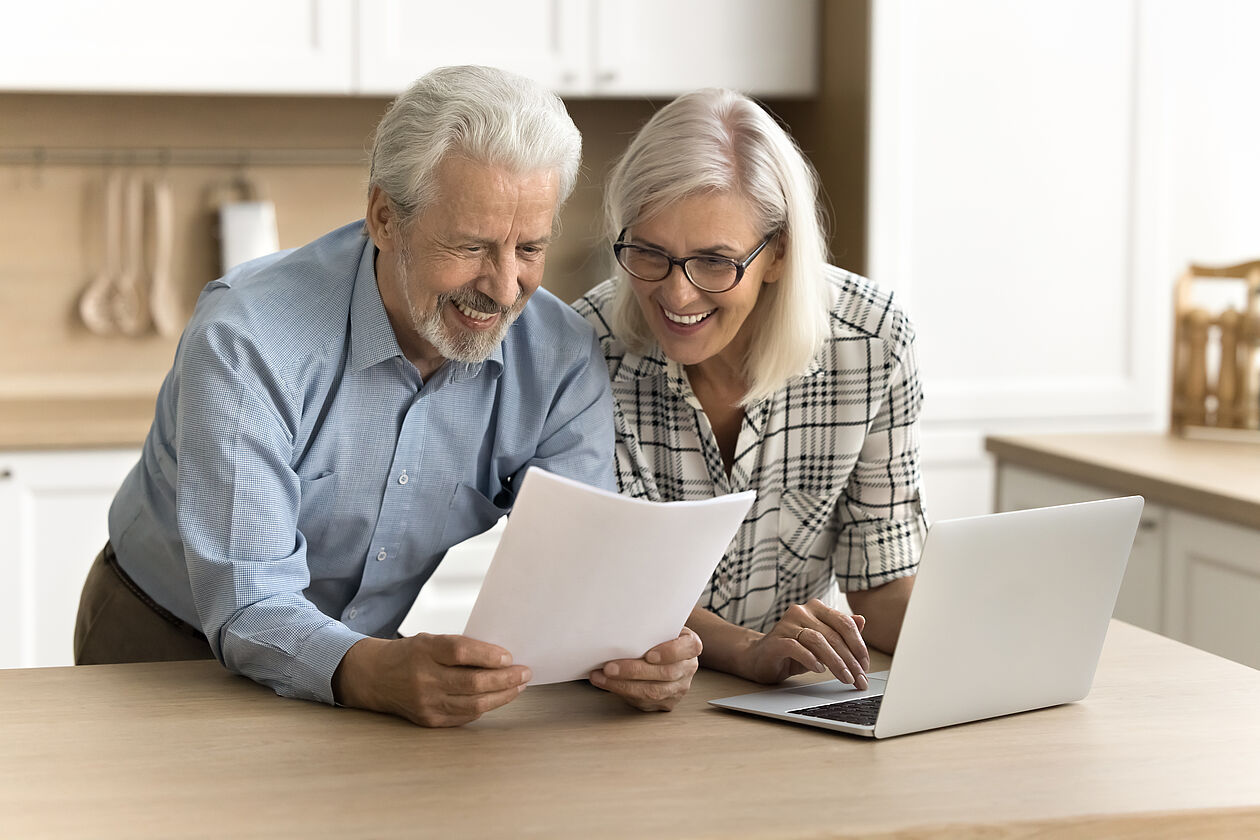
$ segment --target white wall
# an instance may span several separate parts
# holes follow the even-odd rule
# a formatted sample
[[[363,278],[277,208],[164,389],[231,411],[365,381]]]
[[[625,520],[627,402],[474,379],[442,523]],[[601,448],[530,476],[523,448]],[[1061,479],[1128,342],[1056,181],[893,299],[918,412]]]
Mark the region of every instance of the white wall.
[[[933,519],[991,511],[992,470],[982,444],[984,433],[1165,428],[1173,282],[1188,262],[1225,263],[1260,257],[1260,118],[1255,44],[1260,43],[1260,3],[1172,0],[875,0],[873,9],[869,274],[901,294],[919,331],[919,350],[927,397],[923,421],[926,501]]]

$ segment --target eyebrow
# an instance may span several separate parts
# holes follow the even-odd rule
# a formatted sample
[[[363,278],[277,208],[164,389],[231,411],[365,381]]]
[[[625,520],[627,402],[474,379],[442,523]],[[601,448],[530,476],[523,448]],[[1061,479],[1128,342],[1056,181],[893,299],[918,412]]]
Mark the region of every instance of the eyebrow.
[[[719,256],[725,258],[731,258],[730,255],[739,253],[738,249],[728,245],[722,244],[719,244],[694,250],[689,255]],[[637,244],[652,248],[673,255],[666,248],[649,240],[639,238],[632,235],[632,241]]]

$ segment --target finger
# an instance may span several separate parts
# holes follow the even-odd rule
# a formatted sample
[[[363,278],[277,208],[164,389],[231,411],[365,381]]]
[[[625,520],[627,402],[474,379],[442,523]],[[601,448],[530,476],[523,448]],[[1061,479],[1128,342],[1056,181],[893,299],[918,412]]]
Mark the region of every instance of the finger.
[[[445,714],[454,718],[464,718],[463,722],[474,720],[484,714],[502,706],[518,697],[525,687],[523,684],[498,691],[473,695],[446,695],[438,699],[436,706]]]
[[[703,649],[699,636],[685,626],[677,638],[660,644],[647,651],[643,658],[647,662],[654,665],[678,662],[698,657]]]
[[[646,681],[673,681],[691,676],[698,668],[698,660],[694,656],[684,660],[667,662],[657,665],[651,664],[643,659],[627,659],[610,661],[603,666],[602,670],[605,676],[623,680]]]
[[[419,634],[413,638],[431,646],[431,656],[438,664],[450,666],[464,666],[480,668],[502,668],[512,665],[511,653],[502,647],[460,635],[437,635]]]
[[[691,685],[690,675],[684,679],[668,681],[618,679],[607,676],[602,669],[597,669],[589,675],[590,682],[597,687],[619,696],[641,709],[672,708],[685,694]]]
[[[852,653],[854,660],[863,672],[869,668],[870,658],[865,642],[861,634],[861,626],[855,618],[835,610],[830,610],[819,616],[825,626],[821,631],[838,650],[842,646]]]
[[[813,629],[806,629],[799,634],[798,642],[813,653],[833,674],[840,681],[864,690],[868,685],[864,674],[852,653],[843,645],[828,639],[824,633]]]
[[[526,684],[532,679],[532,672],[525,666],[516,665],[506,668],[486,669],[455,666],[443,668],[439,673],[438,679],[440,690],[449,695],[474,695],[495,693]]]

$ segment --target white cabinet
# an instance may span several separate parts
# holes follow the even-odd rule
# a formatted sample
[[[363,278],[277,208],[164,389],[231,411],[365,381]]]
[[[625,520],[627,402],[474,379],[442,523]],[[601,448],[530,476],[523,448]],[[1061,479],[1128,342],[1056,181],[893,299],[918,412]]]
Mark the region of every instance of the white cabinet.
[[[116,490],[140,454],[134,450],[0,453],[0,564],[0,576],[10,597],[0,616],[0,667],[28,667],[72,664],[73,629],[82,585],[90,565],[107,540],[107,512]]]
[[[454,4],[425,4],[397,0],[360,0],[358,93],[395,95],[424,73],[436,67],[457,64],[487,64],[528,76],[565,95],[590,87],[586,67],[589,53],[588,0],[467,0]]]
[[[1260,531],[1147,501],[1115,611],[1115,617],[1244,664],[1260,668],[1260,542]],[[1070,503],[1122,495],[1120,491],[1091,486],[1016,465],[999,463],[996,505],[1000,511]]]
[[[1164,507],[1147,501],[1144,508],[1113,616],[1152,631],[1168,634],[1164,613],[1164,545],[1168,513]],[[999,468],[996,508],[999,512],[1089,501],[1117,496],[1116,492],[1066,480],[1016,466],[1004,465]]]
[[[467,0],[449,5],[401,0],[222,0],[213,4],[185,4],[148,0],[47,0],[43,3],[11,4],[0,27],[0,90],[145,93],[356,94],[393,96],[429,69],[448,64],[486,64],[516,71],[569,96],[669,96],[698,87],[717,85],[742,89],[761,96],[810,96],[816,92],[819,60],[818,0],[639,0]]]
[[[725,86],[764,96],[810,96],[818,90],[818,8],[816,0],[634,0],[470,0],[451,6],[409,3],[404,0],[360,0],[358,92],[394,95],[426,71],[442,65],[473,63],[494,65],[537,79],[564,96],[670,96],[699,87]]]
[[[1165,597],[1168,635],[1192,645],[1260,669],[1260,531],[1184,512],[1172,510],[1169,516]]]
[[[0,34],[0,89],[26,91],[346,94],[353,91],[355,6],[352,0],[218,0],[214,3],[173,3],[168,0],[125,0],[116,3],[93,0],[49,0],[39,3],[6,3]]]

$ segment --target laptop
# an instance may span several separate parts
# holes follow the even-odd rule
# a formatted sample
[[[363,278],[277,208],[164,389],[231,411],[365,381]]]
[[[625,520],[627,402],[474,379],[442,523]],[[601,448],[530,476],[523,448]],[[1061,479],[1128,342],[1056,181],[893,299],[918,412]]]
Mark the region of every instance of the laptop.
[[[918,574],[890,669],[868,675],[869,689],[861,691],[835,680],[711,700],[713,706],[866,737],[885,738],[1082,700],[1090,690],[1144,502],[1140,495],[1076,504],[941,521],[931,524],[922,552]]]

